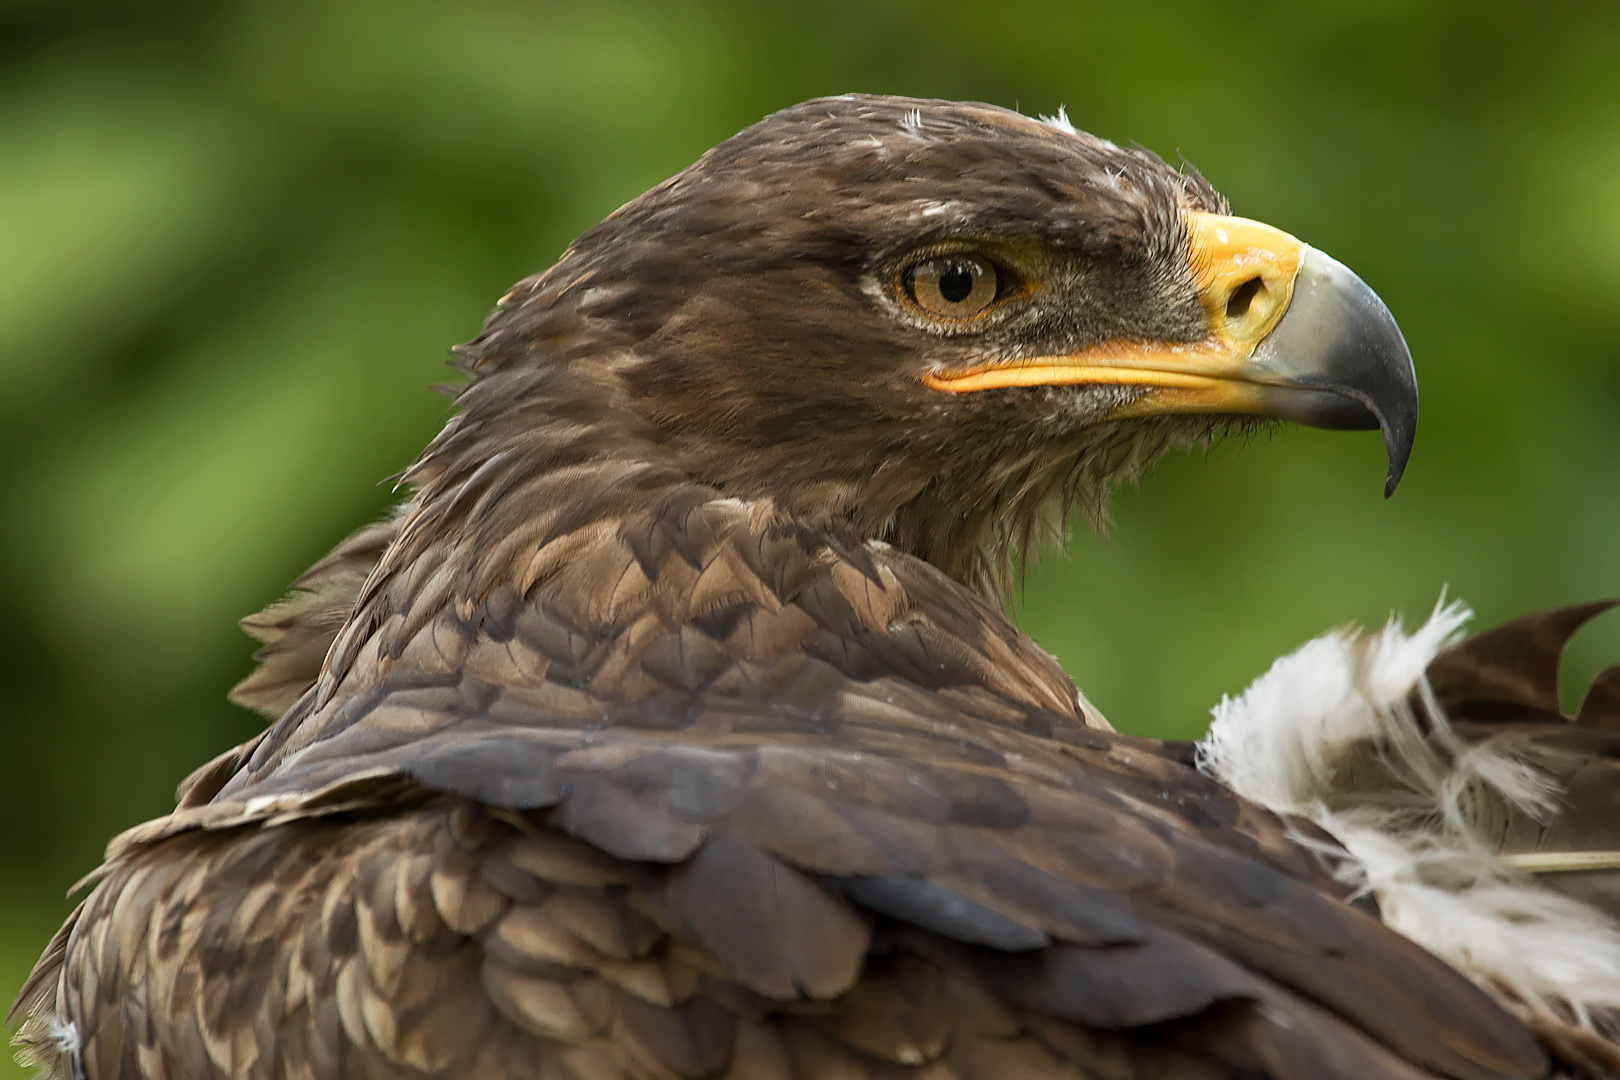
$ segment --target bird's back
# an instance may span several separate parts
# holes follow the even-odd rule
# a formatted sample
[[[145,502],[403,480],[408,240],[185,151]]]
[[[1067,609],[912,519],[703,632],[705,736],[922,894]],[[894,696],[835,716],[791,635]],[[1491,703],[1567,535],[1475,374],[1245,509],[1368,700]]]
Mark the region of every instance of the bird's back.
[[[1058,1076],[1495,1077],[1539,1075],[1545,1065],[1527,1033],[1462,978],[1352,905],[1283,823],[1196,774],[1175,748],[1114,734],[1095,723],[1054,661],[971,593],[916,559],[703,491],[680,489],[641,509],[550,538],[527,558],[484,570],[491,587],[469,599],[450,551],[391,567],[386,547],[316,684],[263,737],[198,771],[175,812],[115,841],[102,879],[44,957],[24,996],[30,1052],[62,1076],[486,1076],[609,1077]]]

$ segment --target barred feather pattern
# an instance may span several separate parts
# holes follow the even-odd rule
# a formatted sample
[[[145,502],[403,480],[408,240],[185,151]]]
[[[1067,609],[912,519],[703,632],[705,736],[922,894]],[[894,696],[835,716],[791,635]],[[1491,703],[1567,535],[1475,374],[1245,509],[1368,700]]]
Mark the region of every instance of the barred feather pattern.
[[[534,578],[470,603],[411,578],[357,648],[325,696],[313,689],[264,738],[200,772],[177,811],[115,840],[103,876],[25,990],[30,1054],[62,1076],[158,1076],[957,1077],[1059,1076],[1498,1077],[1539,1075],[1535,1046],[1459,977],[1355,909],[1281,823],[1197,775],[1174,748],[1096,728],[1057,665],[957,582],[883,545],[839,547],[724,498],[558,537],[567,563],[539,556]],[[65,1022],[78,1026],[73,1048],[48,1034]]]

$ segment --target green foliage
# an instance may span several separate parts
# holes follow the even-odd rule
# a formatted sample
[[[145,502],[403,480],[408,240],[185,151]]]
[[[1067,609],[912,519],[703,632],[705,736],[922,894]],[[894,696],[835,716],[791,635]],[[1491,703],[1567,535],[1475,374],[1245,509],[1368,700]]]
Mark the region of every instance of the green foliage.
[[[223,0],[140,6],[84,0],[0,3],[0,356],[0,656],[8,682],[0,776],[0,985],[9,994],[68,906],[58,898],[116,830],[168,809],[172,787],[190,768],[257,729],[222,696],[249,663],[233,620],[275,598],[286,581],[392,497],[378,481],[403,466],[442,423],[443,348],[472,336],[495,298],[608,211],[763,113],[815,94],[862,90],[987,100],[1042,113],[1066,104],[1077,125],[1195,161],[1245,213],[1287,228],[1356,267],[1401,317],[1424,381],[1423,431],[1402,492],[1385,504],[1377,438],[1299,431],[1164,464],[1141,490],[1121,493],[1111,531],[1033,569],[1020,618],[1125,729],[1193,735],[1210,705],[1302,640],[1345,620],[1424,615],[1445,586],[1489,619],[1620,590],[1620,64],[1620,7],[1352,0],[1317,5],[829,0],[816,4],[375,0]],[[1580,643],[1581,668],[1620,654],[1614,619]]]

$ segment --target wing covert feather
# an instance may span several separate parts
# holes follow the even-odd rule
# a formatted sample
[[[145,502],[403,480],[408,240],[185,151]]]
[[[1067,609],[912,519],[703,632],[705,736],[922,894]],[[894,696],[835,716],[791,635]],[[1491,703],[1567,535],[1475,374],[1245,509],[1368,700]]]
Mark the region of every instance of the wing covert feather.
[[[334,644],[327,674],[255,745],[219,760],[176,813],[114,842],[104,877],[31,983],[29,1009],[83,1019],[80,1053],[89,1077],[159,1075],[189,1067],[231,1076],[918,1077],[1530,1077],[1545,1067],[1531,1039],[1463,979],[1358,911],[1278,820],[1239,801],[1190,769],[1177,750],[1099,727],[1055,662],[944,575],[877,545],[851,553],[722,501],[695,501],[594,535],[588,562],[458,601],[418,582],[373,581],[371,600]]]

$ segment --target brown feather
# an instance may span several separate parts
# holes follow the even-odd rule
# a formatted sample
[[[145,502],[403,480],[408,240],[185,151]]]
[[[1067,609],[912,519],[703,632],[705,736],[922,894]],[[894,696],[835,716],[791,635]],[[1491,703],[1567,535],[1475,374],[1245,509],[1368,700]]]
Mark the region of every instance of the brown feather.
[[[1620,667],[1607,669],[1594,679],[1574,717],[1566,716],[1560,703],[1559,663],[1569,640],[1589,620],[1620,605],[1618,600],[1565,607],[1514,620],[1471,637],[1438,656],[1429,669],[1436,699],[1466,744],[1493,744],[1538,768],[1557,794],[1554,808],[1537,813],[1483,793],[1474,810],[1484,833],[1497,838],[1496,851],[1509,856],[1539,856],[1529,866],[1545,886],[1579,899],[1620,921]],[[1583,856],[1607,858],[1608,866],[1592,870],[1564,869]]]

